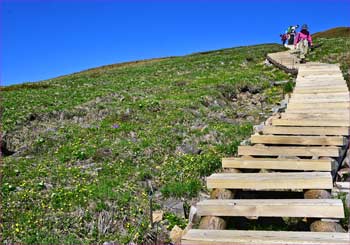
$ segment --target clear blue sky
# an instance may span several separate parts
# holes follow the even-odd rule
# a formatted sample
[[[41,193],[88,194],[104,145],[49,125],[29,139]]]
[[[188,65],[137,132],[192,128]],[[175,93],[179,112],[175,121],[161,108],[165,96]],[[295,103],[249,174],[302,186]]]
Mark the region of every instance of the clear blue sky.
[[[214,0],[210,1],[198,0],[128,1],[82,1],[59,1],[1,0],[1,84],[5,85],[46,79],[102,65],[147,58],[186,54],[194,52],[261,43],[279,42],[279,33],[283,32],[288,25],[308,23],[311,33],[338,26],[350,26],[350,0],[320,0],[316,1],[300,0],[281,1],[275,0],[235,0]]]

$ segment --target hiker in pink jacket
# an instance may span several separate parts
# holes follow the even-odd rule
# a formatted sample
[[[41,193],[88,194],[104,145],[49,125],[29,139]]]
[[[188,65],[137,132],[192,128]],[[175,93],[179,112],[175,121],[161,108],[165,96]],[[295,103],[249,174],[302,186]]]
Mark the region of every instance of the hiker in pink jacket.
[[[305,24],[303,25],[302,26],[301,31],[298,33],[294,41],[294,47],[297,48],[297,49],[299,53],[300,63],[305,63],[305,55],[306,55],[308,51],[308,47],[313,45],[312,40],[312,38],[308,30],[308,26]]]

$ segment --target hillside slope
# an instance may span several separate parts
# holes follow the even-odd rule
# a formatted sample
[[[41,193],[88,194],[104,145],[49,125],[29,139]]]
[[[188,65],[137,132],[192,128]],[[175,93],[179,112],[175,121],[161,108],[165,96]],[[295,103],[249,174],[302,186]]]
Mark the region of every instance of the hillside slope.
[[[269,44],[227,49],[184,56],[102,67],[37,83],[8,87],[2,91],[2,148],[7,156],[3,158],[2,173],[2,243],[102,243],[108,241],[119,243],[136,242],[153,242],[156,234],[160,240],[166,241],[166,229],[170,229],[176,224],[180,226],[184,224],[183,211],[204,190],[202,178],[220,167],[220,157],[235,154],[238,144],[252,133],[252,125],[264,120],[270,110],[283,96],[282,87],[271,87],[271,81],[292,79],[276,68],[264,65],[265,54],[284,50],[280,45]],[[154,197],[153,209],[165,210],[164,220],[157,231],[149,226],[149,202],[152,185]],[[329,54],[329,50],[322,51],[329,44],[336,53],[343,54],[343,50],[335,48],[327,39],[319,39],[326,44],[315,51],[311,59],[322,58]],[[341,42],[348,43],[340,37]]]
[[[328,63],[339,63],[344,76],[347,81],[349,87],[350,85],[350,27],[341,27],[337,28],[333,28],[323,32],[315,33],[313,37],[314,37],[314,42],[316,45],[320,45],[319,47],[314,49],[310,54],[308,58],[311,61],[318,61]]]
[[[116,241],[121,243],[145,241],[146,234],[152,234],[149,225],[148,182],[151,181],[159,200],[152,206],[166,209],[167,197],[183,197],[188,201],[203,188],[199,177],[206,175],[219,167],[221,156],[235,153],[237,144],[250,134],[253,124],[259,122],[269,111],[275,102],[281,99],[281,89],[270,87],[270,81],[289,79],[287,75],[276,69],[263,64],[266,53],[283,50],[280,46],[272,44],[221,50],[124,66],[117,65],[99,68],[34,84],[15,86],[2,92],[3,102],[2,122],[5,132],[3,148],[11,155],[4,158],[2,183],[3,227],[3,242],[44,243],[98,243],[108,241]],[[175,218],[171,208],[166,214],[169,229],[175,224],[182,224],[181,218]],[[183,202],[171,199],[177,203]]]
[[[350,27],[338,27],[336,28],[332,28],[328,30],[320,32],[314,33],[313,36],[315,38],[341,38],[343,37],[350,38]]]

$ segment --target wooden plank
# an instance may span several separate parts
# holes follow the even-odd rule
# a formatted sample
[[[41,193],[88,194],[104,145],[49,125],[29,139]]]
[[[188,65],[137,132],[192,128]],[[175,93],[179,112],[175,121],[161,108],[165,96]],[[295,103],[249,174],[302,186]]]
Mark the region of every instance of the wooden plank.
[[[343,202],[339,199],[227,199],[204,200],[197,203],[197,212],[199,216],[219,216],[223,217],[228,216],[228,217],[241,216],[268,217],[301,217],[324,218],[344,218]]]
[[[252,135],[251,138],[251,143],[254,144],[269,144],[292,145],[327,145],[342,146],[346,144],[346,140],[345,137],[339,136],[285,136],[263,135]]]
[[[286,156],[320,156],[339,157],[340,151],[339,147],[319,147],[315,146],[311,147],[303,147],[281,146],[268,146],[270,147],[262,146],[238,146],[238,155],[261,156],[281,156],[279,155]]]
[[[312,75],[311,74],[306,76],[299,76],[299,73],[295,81],[325,81],[329,82],[336,81],[345,81],[343,76],[338,74],[339,75],[333,75],[329,76],[325,75],[318,76]]]
[[[296,86],[303,85],[315,85],[317,86],[322,84],[323,85],[327,85],[331,87],[331,86],[338,85],[346,86],[346,81],[343,79],[332,79],[331,81],[322,79],[296,79]]]
[[[322,79],[296,79],[296,86],[303,85],[316,85],[316,86],[321,84],[324,85],[329,85],[330,87],[335,85],[342,86],[346,86],[346,81],[343,79],[332,79],[331,81]]]
[[[318,76],[322,75],[323,76],[331,76],[335,75],[337,76],[342,75],[342,74],[339,68],[334,68],[336,69],[310,69],[298,71],[298,77],[303,77],[314,76],[316,72],[317,77]]]
[[[350,125],[350,124],[349,120],[337,120],[333,119],[329,120],[319,120],[305,119],[301,120],[295,119],[273,119],[272,121],[272,125],[281,126],[322,126],[326,127],[329,126],[331,127],[332,126],[349,127]]]
[[[336,109],[324,108],[326,109],[320,108],[313,109],[311,108],[300,108],[302,109],[287,108],[285,112],[289,114],[296,113],[296,114],[301,113],[305,113],[314,114],[312,113],[319,114],[327,114],[327,113],[331,114],[335,113],[340,114],[350,114],[350,110],[348,109]]]
[[[339,113],[340,114],[332,113],[306,113],[308,112],[300,113],[288,113],[290,112],[283,113],[281,114],[281,118],[284,119],[306,119],[331,120],[335,119],[336,120],[350,120],[350,111],[345,111],[347,112]]]
[[[210,188],[242,189],[259,190],[277,190],[286,189],[290,190],[295,189],[332,189],[333,186],[331,173],[327,172],[306,172],[284,173],[281,172],[277,173],[223,173],[213,174],[207,178],[207,187]]]
[[[348,102],[338,102],[314,103],[306,104],[303,102],[299,102],[301,103],[294,102],[296,103],[290,103],[287,105],[287,109],[304,109],[302,108],[316,109],[320,108],[325,109],[349,109],[350,107],[350,103]]]
[[[299,88],[295,87],[293,93],[309,93],[313,92],[320,93],[328,93],[341,92],[345,92],[349,91],[347,87],[345,86],[331,86],[333,87],[325,88],[313,88],[301,87]]]
[[[293,159],[271,158],[253,158],[249,159],[237,158],[222,158],[222,167],[225,168],[250,169],[269,169],[288,170],[321,171],[331,171],[332,165],[332,161],[325,159],[316,160],[310,159]]]
[[[338,73],[337,74],[329,75],[324,75],[310,74],[300,75],[300,77],[298,73],[298,78],[311,79],[315,78],[318,79],[318,78],[320,79],[329,80],[336,79],[338,78],[343,79],[343,75]]]
[[[350,129],[347,127],[294,127],[272,126],[264,126],[263,131],[264,134],[268,134],[287,135],[343,135],[347,136],[350,135]]]
[[[312,232],[278,231],[264,231],[230,230],[212,230],[190,229],[182,238],[181,243],[182,245],[191,244],[233,244],[238,245],[243,244],[260,245],[268,245],[275,244],[283,245],[315,244],[349,244],[350,233],[330,232]]]
[[[317,90],[309,89],[299,89],[295,88],[293,92],[293,94],[303,94],[318,93],[322,94],[333,93],[344,93],[349,91],[347,90],[349,89],[345,88],[335,87],[337,88],[325,89],[315,89]]]
[[[349,92],[338,92],[336,93],[315,93],[301,94],[293,93],[291,96],[291,98],[329,98],[338,97],[345,98],[349,98]]]
[[[296,88],[324,88],[332,87],[333,85],[336,86],[342,86],[346,87],[346,83],[342,83],[338,84],[338,83],[332,85],[330,84],[315,83],[317,82],[309,84],[302,84],[296,83]]]
[[[345,98],[339,97],[340,98],[335,97],[331,98],[320,98],[314,97],[316,98],[292,98],[289,100],[289,104],[291,104],[295,102],[300,103],[318,103],[327,102],[325,103],[332,102],[348,102],[349,104],[350,99],[349,97]]]

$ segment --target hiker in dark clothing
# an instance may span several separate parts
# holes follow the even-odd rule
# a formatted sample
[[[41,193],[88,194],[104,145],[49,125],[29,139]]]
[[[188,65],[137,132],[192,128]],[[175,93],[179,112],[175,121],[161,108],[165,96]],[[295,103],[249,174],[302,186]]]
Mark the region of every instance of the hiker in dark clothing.
[[[283,45],[285,45],[286,42],[288,38],[288,35],[286,34],[280,34],[281,40]]]
[[[294,43],[295,36],[297,32],[297,27],[298,29],[299,25],[294,25],[296,26],[290,26],[288,29],[289,38],[288,41],[288,45],[293,45]]]

